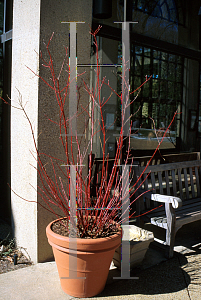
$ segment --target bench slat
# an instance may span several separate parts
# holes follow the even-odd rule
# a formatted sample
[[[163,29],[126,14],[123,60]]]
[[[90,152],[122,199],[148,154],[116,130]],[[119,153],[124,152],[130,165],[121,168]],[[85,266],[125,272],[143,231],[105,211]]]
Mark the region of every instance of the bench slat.
[[[178,209],[178,212],[175,213],[179,216],[180,216],[191,213],[194,211],[200,211],[201,209],[201,205],[199,204],[195,205],[192,205],[192,207],[187,206],[187,207],[182,209]]]
[[[177,227],[179,227],[179,228],[184,225],[187,224],[192,223],[190,222],[194,222],[201,219],[201,211],[200,213],[193,215],[183,218],[177,220]]]
[[[152,187],[155,191],[156,188],[155,181],[155,175],[153,171],[151,174],[151,181]]]
[[[163,194],[163,190],[162,177],[161,171],[159,171],[158,174],[159,188],[159,193],[162,194]]]
[[[200,212],[180,219],[179,220],[177,215],[176,220],[177,227],[180,227],[184,225],[201,219],[201,210]],[[167,229],[167,218],[160,217],[162,218],[153,218],[150,220],[153,225],[156,225],[163,228]]]
[[[186,213],[195,211],[200,210],[201,210],[201,199],[193,199],[195,200],[190,203],[190,206],[188,205],[187,204],[175,210],[176,214],[176,216],[180,216]],[[147,214],[149,218],[156,217],[165,217],[165,212],[164,207],[160,207],[162,208],[158,208],[158,209]]]
[[[151,169],[151,172],[155,172],[169,170],[169,171],[172,170],[180,168],[186,168],[199,166],[200,168],[201,164],[201,160],[197,160],[193,161],[189,161],[176,163],[163,164],[159,165],[148,166],[145,171],[145,173],[149,173]],[[139,167],[139,172],[141,172],[143,171],[145,167]]]
[[[201,203],[201,198],[193,198],[189,199],[187,201],[183,201],[182,203],[182,207],[179,208],[177,209],[181,209],[181,208],[186,206],[190,206],[194,204],[195,203]]]
[[[148,177],[147,179],[145,174],[144,177],[145,178],[146,178],[144,183],[145,189],[145,190],[149,190],[148,183]],[[150,207],[150,199],[149,198],[145,198],[146,202],[146,208],[149,209]]]
[[[184,201],[182,202],[182,206],[176,209],[175,211],[176,213],[182,210],[183,209],[187,209],[185,208],[189,206],[192,207],[199,205],[201,206],[201,198],[196,198],[194,199],[189,199],[188,201]],[[148,214],[150,217],[153,213],[154,215],[157,214],[158,211],[159,213],[164,210],[164,207],[161,207],[157,208],[157,209],[153,211],[148,213]],[[159,204],[158,202],[157,204]]]
[[[170,190],[169,179],[168,172],[166,169],[165,174],[166,188],[167,192],[166,190],[167,195],[170,195]]]
[[[183,198],[183,191],[182,182],[181,169],[178,169],[178,174],[179,188],[180,195],[179,196],[182,200]]]
[[[189,193],[188,184],[187,171],[185,167],[183,171],[184,171],[184,180],[185,184],[186,198],[189,198]]]
[[[173,191],[173,195],[176,196],[177,196],[176,182],[175,177],[175,170],[171,170],[173,171],[170,173],[172,173],[172,177]]]
[[[153,172],[151,172],[151,188],[153,191],[154,193],[156,190],[155,175],[155,173]],[[157,207],[157,203],[155,201],[154,203],[154,207]]]
[[[179,219],[185,217],[191,216],[195,214],[195,215],[199,213],[201,213],[201,206],[200,204],[198,205],[197,203],[197,205],[190,207],[187,208],[187,207],[184,209],[179,211],[176,215],[176,219]],[[166,217],[165,214],[161,214],[160,216],[159,213],[157,217],[157,215],[154,215],[155,218],[162,218]],[[179,210],[178,208],[177,212]]]
[[[191,187],[192,197],[195,198],[195,192],[194,188],[193,175],[192,169],[190,166],[189,170],[190,176],[190,181]]]
[[[195,171],[196,181],[197,193],[197,197],[200,197],[201,196],[200,193],[200,187],[199,178],[198,167],[195,167]]]

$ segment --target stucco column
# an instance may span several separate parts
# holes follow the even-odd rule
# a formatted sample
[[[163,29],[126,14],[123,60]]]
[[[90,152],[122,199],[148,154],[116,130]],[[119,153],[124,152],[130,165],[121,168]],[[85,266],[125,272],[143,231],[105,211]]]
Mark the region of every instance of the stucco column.
[[[29,124],[21,110],[11,107],[11,187],[14,192],[11,192],[11,205],[13,220],[13,230],[18,246],[26,248],[33,261],[37,262],[37,207],[36,203],[29,203],[18,197],[15,193],[28,200],[37,201],[37,194],[33,187],[37,187],[37,173],[33,166],[36,166],[36,162],[30,151],[34,151],[34,147]],[[26,103],[26,110],[34,127],[36,137],[38,130],[38,78],[33,75],[27,67],[31,68],[34,72],[38,72],[39,64],[39,57],[38,57],[40,37],[40,0],[32,1],[25,1],[15,0],[13,7],[13,30],[12,53],[12,82],[11,93],[12,105],[19,107],[19,101],[22,101],[24,107]]]

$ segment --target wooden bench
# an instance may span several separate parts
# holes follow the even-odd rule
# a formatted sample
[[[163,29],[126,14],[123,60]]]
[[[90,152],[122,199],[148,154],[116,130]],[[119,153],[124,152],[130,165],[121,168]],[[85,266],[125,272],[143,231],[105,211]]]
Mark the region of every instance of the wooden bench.
[[[184,225],[201,219],[201,193],[200,189],[201,177],[201,160],[194,160],[192,161],[180,162],[156,165],[151,165],[147,167],[143,166],[133,167],[134,171],[135,180],[139,179],[137,185],[139,189],[136,192],[135,197],[143,192],[149,191],[136,200],[136,216],[141,215],[147,223],[149,222],[166,230],[166,245],[169,246],[168,253],[169,257],[173,256],[174,243],[176,232]],[[142,178],[139,177],[143,173]]]
[[[155,165],[167,163],[183,161],[196,160],[200,159],[200,153],[198,152],[185,153],[173,154],[160,155],[159,151],[151,161],[151,165]],[[92,158],[93,162],[92,178],[91,187],[91,196],[94,197],[96,196],[96,188],[100,185],[100,181],[103,162],[102,158],[95,158],[94,154]],[[134,157],[135,164],[137,163],[141,166],[146,166],[149,161],[151,158],[151,156],[143,156],[141,157]],[[105,166],[107,162],[108,164],[108,176],[107,180],[108,180],[114,164],[115,159],[110,159],[107,161],[105,161]],[[131,159],[128,161],[128,165],[130,163]]]

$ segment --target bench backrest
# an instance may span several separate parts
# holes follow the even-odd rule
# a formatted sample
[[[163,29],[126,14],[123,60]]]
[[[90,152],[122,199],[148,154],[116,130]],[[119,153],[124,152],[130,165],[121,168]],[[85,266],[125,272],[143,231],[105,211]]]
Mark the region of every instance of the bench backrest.
[[[180,198],[184,201],[193,198],[200,197],[201,195],[200,187],[201,179],[201,160],[195,160],[191,161],[172,163],[157,165],[153,165],[146,167],[142,166],[134,167],[135,178],[139,178],[142,173],[143,174],[137,185],[138,186],[142,184],[141,188],[143,189],[152,191],[154,193],[169,195],[173,195]],[[143,206],[147,206],[143,208],[148,208],[152,207],[151,202],[147,199]],[[154,204],[157,206],[157,203],[151,201]]]
[[[167,164],[165,163],[181,162],[186,161],[199,160],[200,158],[200,152],[191,152],[189,153],[183,153],[160,155],[160,153],[155,154],[155,155],[151,161],[150,165]],[[151,156],[144,156],[140,157],[134,157],[134,160],[139,162],[139,165],[142,166],[146,166],[149,161],[151,158]]]
[[[199,160],[200,158],[200,153],[198,152],[193,152],[189,153],[169,154],[163,155],[163,156],[158,153],[157,153],[151,161],[150,165],[158,165],[162,164],[169,163],[193,160]],[[93,161],[92,175],[91,190],[91,196],[96,196],[96,188],[100,186],[101,170],[102,172],[103,160],[100,158],[95,158],[94,154],[92,159]],[[152,156],[144,156],[142,157],[134,157],[134,161],[133,164],[138,164],[141,166],[146,166],[149,161],[150,161],[151,157]],[[107,182],[113,166],[114,165],[115,159],[110,159],[106,162],[105,160],[105,166],[108,162],[108,169],[107,167],[108,172],[107,177],[108,175]],[[131,163],[132,159],[128,160],[128,165]]]

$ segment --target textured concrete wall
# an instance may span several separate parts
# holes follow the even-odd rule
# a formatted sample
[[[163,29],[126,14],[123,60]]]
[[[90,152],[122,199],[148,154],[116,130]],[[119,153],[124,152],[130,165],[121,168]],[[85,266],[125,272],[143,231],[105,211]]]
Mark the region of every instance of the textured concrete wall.
[[[89,33],[92,20],[92,1],[82,1],[78,0],[64,1],[66,0],[58,1],[55,6],[55,1],[43,0],[41,3],[41,15],[40,38],[40,46],[46,59],[47,55],[43,42],[47,43],[53,32],[55,33],[50,44],[50,50],[53,56],[54,67],[57,75],[59,74],[65,55],[65,46],[69,46],[69,24],[60,24],[61,21],[69,22],[70,21],[85,22],[85,24],[77,24],[77,52],[78,64],[90,64],[90,58],[91,36]],[[49,121],[47,117],[52,119],[55,121],[59,121],[59,112],[54,93],[41,81],[39,83],[39,106],[38,131],[41,133],[38,142],[39,148],[41,152],[44,152],[61,159],[64,158],[64,152],[59,137],[60,135],[59,128]],[[42,207],[38,206],[38,260],[41,262],[48,259],[51,259],[52,255],[51,247],[48,245],[45,233],[45,228],[50,221],[56,218],[54,215],[46,212]],[[78,86],[80,85],[83,79],[89,83],[89,68],[78,68],[78,75],[84,71],[87,72],[78,81]],[[81,93],[81,101],[83,106],[87,105],[89,98],[86,92],[82,90]],[[40,75],[47,79],[49,76],[47,69],[40,67]],[[53,174],[49,159],[43,159],[48,163],[47,170],[53,179]],[[77,126],[78,133],[83,133],[83,123],[78,121]],[[68,111],[68,105],[68,97],[67,96],[66,111]],[[65,83],[61,78],[61,86]],[[40,180],[38,177],[38,183],[40,186]],[[38,201],[41,201],[40,196]]]
[[[40,16],[40,0],[32,1],[27,1],[15,0],[13,14],[13,40],[12,45],[13,49],[12,56],[12,90],[11,92],[12,104],[19,107],[18,102],[20,98],[25,106],[27,113],[33,125],[35,134],[37,137],[38,103],[38,79],[28,70],[26,66],[30,67],[34,72],[38,72],[39,59],[37,54],[39,50]],[[37,201],[37,192],[30,186],[37,187],[37,173],[32,165],[36,167],[36,162],[30,151],[34,151],[34,147],[29,124],[25,118],[22,111],[12,107],[11,110],[11,184],[12,190],[23,198],[33,201]],[[21,199],[12,192],[11,195],[11,204],[13,219],[14,234],[16,238],[18,245],[27,249],[33,261],[37,262],[37,207],[35,203],[29,203]]]
[[[21,92],[23,104],[27,102],[26,110],[33,125],[36,137],[39,133],[39,138],[37,141],[39,151],[62,158],[63,154],[58,142],[59,140],[59,132],[52,123],[47,120],[47,117],[58,121],[59,113],[54,94],[36,77],[25,67],[27,66],[35,72],[39,72],[41,76],[49,80],[48,71],[41,67],[38,54],[40,48],[46,58],[44,42],[48,43],[49,39],[54,31],[54,36],[50,48],[53,54],[56,74],[58,74],[65,54],[64,46],[68,46],[69,36],[69,24],[61,24],[61,21],[85,21],[86,23],[77,25],[78,54],[78,63],[90,63],[90,57],[91,37],[89,33],[92,19],[92,0],[86,1],[76,0],[57,0],[59,1],[48,0],[25,1],[14,0],[13,37],[12,80],[12,94],[13,104],[18,101],[18,90]],[[12,189],[21,196],[29,200],[41,202],[41,197],[36,193],[37,185],[41,186],[37,171],[31,164],[36,167],[36,162],[29,151],[34,151],[34,147],[29,124],[23,115],[22,111],[12,108],[11,115],[11,173],[12,177],[11,181]],[[28,203],[12,193],[12,207],[14,232],[19,246],[26,248],[31,258],[35,262],[40,262],[52,259],[52,251],[50,246],[48,245],[45,233],[45,229],[48,224],[55,216],[45,210],[39,205],[35,203]],[[86,93],[82,92],[81,96],[84,106],[88,101],[89,97]],[[89,81],[89,72],[84,73],[84,80]],[[46,169],[53,175],[49,161]],[[82,129],[83,125],[78,123],[78,131]],[[80,68],[78,72],[84,71]]]

